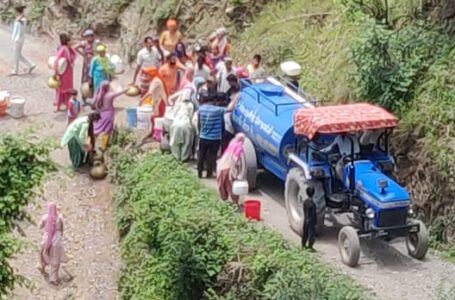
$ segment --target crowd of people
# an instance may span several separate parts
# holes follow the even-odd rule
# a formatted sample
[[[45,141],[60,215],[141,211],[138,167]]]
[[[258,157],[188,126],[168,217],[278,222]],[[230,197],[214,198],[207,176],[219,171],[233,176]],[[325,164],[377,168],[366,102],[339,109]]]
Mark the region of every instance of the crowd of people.
[[[200,39],[193,45],[187,45],[175,19],[169,19],[162,34],[143,38],[143,48],[138,51],[136,58],[136,67],[129,87],[122,90],[114,90],[111,83],[115,67],[107,56],[107,47],[96,39],[93,29],[86,29],[82,35],[84,40],[76,45],[67,34],[60,34],[60,43],[54,65],[54,77],[61,83],[57,89],[55,103],[57,113],[63,105],[67,108],[68,118],[68,128],[61,145],[68,145],[73,165],[76,169],[88,160],[86,154],[80,160],[81,152],[94,151],[94,139],[98,149],[103,151],[107,149],[115,120],[114,100],[119,96],[126,93],[131,86],[137,86],[140,94],[139,106],[147,105],[153,107],[150,123],[150,130],[144,141],[150,138],[160,141],[162,135],[156,130],[155,121],[165,116],[167,109],[171,108],[174,118],[168,133],[171,153],[178,159],[184,161],[197,156],[199,177],[213,177],[216,171],[216,159],[225,154],[234,135],[230,115],[240,94],[240,79],[244,78],[254,82],[264,78],[266,74],[261,64],[262,57],[258,54],[254,55],[251,63],[246,68],[235,66],[230,54],[231,49],[226,28],[222,27],[216,30],[206,41]],[[73,79],[74,63],[78,53],[83,59],[81,85],[87,84],[91,89],[94,99],[89,102],[87,95],[83,95],[82,104],[78,104]],[[77,118],[81,106],[91,104],[95,112],[88,117]],[[59,63],[63,57],[66,62],[66,69],[59,73]],[[233,184],[230,180],[222,179],[219,183]],[[234,163],[235,159],[230,158],[221,161]],[[244,139],[237,139],[237,144]],[[219,176],[224,172],[216,172]]]
[[[114,100],[128,91],[132,87],[137,87],[140,94],[139,106],[148,105],[153,107],[150,130],[145,139],[153,138],[160,141],[161,136],[156,134],[156,119],[165,117],[166,109],[172,109],[173,120],[169,130],[170,151],[178,160],[186,161],[197,156],[198,177],[210,178],[216,176],[219,187],[220,197],[224,200],[231,198],[234,203],[239,203],[239,196],[232,193],[232,185],[238,173],[238,167],[243,150],[244,134],[235,134],[230,118],[230,113],[234,108],[240,93],[240,78],[257,81],[265,77],[265,71],[261,64],[262,57],[258,54],[252,56],[252,62],[246,68],[235,66],[231,54],[228,30],[223,27],[219,28],[205,40],[198,40],[194,45],[188,45],[179,29],[178,21],[170,18],[166,24],[166,29],[160,35],[148,36],[143,39],[143,48],[138,51],[136,58],[136,67],[130,85],[124,89],[114,89],[112,84],[115,74],[115,66],[107,54],[107,46],[98,40],[94,30],[89,28],[83,31],[80,42],[73,40],[70,35],[63,33],[59,35],[59,43],[52,66],[53,72],[52,78],[58,83],[54,102],[55,112],[65,111],[67,115],[67,128],[61,140],[61,146],[68,146],[72,166],[77,169],[90,161],[90,157],[96,149],[103,151],[107,149],[115,118]],[[44,272],[47,265],[51,265],[50,282],[56,284],[59,280],[59,266],[65,256],[62,242],[63,228],[63,220],[58,216],[56,203],[51,203],[41,223],[41,228],[45,229],[40,255],[40,271]],[[25,6],[16,7],[17,17],[14,23],[12,42],[15,48],[14,57],[14,67],[11,75],[17,75],[21,61],[27,66],[29,74],[35,69],[35,65],[21,54],[24,43],[26,20],[24,13]],[[82,73],[80,82],[82,94],[80,102],[74,80],[74,67],[78,54],[83,60]],[[81,108],[90,104],[93,111],[86,116],[80,116]]]

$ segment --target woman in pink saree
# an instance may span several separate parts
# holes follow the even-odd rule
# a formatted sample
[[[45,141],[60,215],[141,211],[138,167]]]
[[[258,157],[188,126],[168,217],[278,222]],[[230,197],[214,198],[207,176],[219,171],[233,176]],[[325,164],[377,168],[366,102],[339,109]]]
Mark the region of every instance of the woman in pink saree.
[[[229,196],[236,205],[239,201],[239,196],[233,194],[232,190],[232,186],[233,182],[236,178],[238,173],[238,169],[241,157],[244,151],[243,144],[244,144],[245,136],[243,133],[238,133],[229,144],[222,156],[219,160],[217,164],[217,178],[218,188],[219,194],[222,200],[227,200]]]
[[[56,97],[54,105],[56,106],[55,112],[60,111],[62,104],[68,107],[68,103],[70,99],[73,88],[73,72],[74,64],[76,57],[76,52],[70,45],[71,38],[66,34],[60,34],[60,41],[61,45],[58,51],[54,65],[54,78],[58,78],[60,81],[60,85],[56,92]],[[67,67],[62,74],[58,74],[58,63],[61,58],[65,59]]]
[[[48,205],[48,212],[41,220],[40,229],[45,229],[40,250],[40,271],[45,275],[45,267],[50,264],[50,270],[49,279],[50,283],[55,285],[59,283],[59,271],[61,263],[66,260],[63,244],[63,221],[57,212],[57,205],[51,201]]]

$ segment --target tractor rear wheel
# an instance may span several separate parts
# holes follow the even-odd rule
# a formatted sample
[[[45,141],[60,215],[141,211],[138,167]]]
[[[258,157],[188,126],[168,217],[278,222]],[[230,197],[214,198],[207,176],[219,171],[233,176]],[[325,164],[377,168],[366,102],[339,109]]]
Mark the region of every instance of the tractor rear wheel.
[[[428,232],[425,225],[422,221],[418,220],[415,222],[419,224],[419,232],[415,233],[410,233],[406,239],[406,243],[408,254],[412,257],[420,260],[424,258],[427,252],[429,245],[429,241]]]
[[[344,226],[340,231],[338,237],[338,246],[341,258],[343,263],[351,267],[355,267],[358,263],[360,255],[360,243],[358,235],[355,229],[351,226]]]
[[[257,159],[255,149],[253,144],[249,138],[245,138],[243,146],[243,154],[241,158],[240,171],[240,179],[248,181],[249,189],[252,190],[256,188],[257,170]]]
[[[289,223],[291,227],[295,232],[301,236],[303,235],[303,226],[304,222],[303,203],[307,197],[306,193],[307,183],[303,172],[299,167],[295,167],[288,172],[285,184],[285,204]]]
[[[289,223],[291,227],[297,234],[302,235],[303,233],[304,216],[303,209],[303,204],[307,198],[306,190],[308,186],[308,182],[304,175],[303,170],[298,167],[294,167],[288,172],[285,185],[285,204]],[[317,210],[317,215],[316,234],[320,235],[324,227],[326,205],[325,200],[325,194],[322,182],[318,181],[312,181],[312,185],[315,189],[315,193],[313,197]]]

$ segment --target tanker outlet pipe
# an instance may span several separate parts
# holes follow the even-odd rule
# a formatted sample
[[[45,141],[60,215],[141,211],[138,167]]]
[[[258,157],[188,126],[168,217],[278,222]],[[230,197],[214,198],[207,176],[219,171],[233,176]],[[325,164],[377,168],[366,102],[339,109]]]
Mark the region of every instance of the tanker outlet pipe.
[[[302,168],[304,175],[306,180],[311,180],[312,178],[308,164],[301,159],[295,154],[294,153],[290,153],[288,156],[288,160],[291,161],[297,165]]]

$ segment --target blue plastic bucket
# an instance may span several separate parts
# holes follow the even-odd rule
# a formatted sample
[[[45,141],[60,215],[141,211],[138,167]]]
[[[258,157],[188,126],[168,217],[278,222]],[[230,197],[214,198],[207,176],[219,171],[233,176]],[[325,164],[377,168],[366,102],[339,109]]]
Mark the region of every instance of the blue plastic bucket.
[[[130,128],[136,128],[137,126],[137,108],[135,107],[128,107],[126,112],[127,120],[127,126]]]

